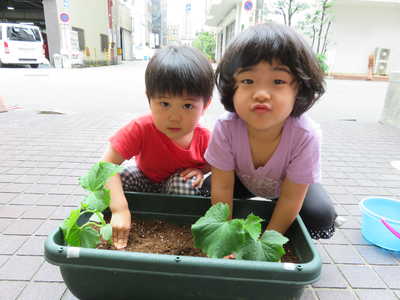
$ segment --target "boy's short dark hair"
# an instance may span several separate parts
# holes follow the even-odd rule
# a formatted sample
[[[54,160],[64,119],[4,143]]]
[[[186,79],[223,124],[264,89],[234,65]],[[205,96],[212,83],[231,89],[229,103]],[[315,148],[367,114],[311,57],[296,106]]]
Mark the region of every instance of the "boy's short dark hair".
[[[145,76],[146,93],[149,100],[150,98],[165,95],[182,95],[186,93],[193,96],[202,96],[206,102],[212,96],[214,80],[213,70],[210,63],[204,55],[197,49],[185,46],[169,46],[158,51],[151,59],[146,69]]]
[[[262,61],[265,61],[271,64],[274,59],[287,66],[293,75],[298,86],[298,91],[291,116],[297,117],[309,109],[322,96],[325,91],[324,84],[324,74],[312,50],[299,34],[298,34],[289,27],[273,23],[268,23],[251,27],[241,33],[234,39],[226,50],[216,70],[216,84],[221,96],[221,101],[227,111],[234,112],[233,97],[236,89],[234,76],[238,69],[255,65]]]

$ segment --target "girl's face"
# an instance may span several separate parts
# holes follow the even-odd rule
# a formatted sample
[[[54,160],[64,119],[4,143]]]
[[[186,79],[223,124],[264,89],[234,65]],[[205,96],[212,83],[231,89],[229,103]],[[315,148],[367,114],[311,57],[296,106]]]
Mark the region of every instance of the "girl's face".
[[[181,96],[172,96],[166,95],[158,97],[154,97],[150,99],[150,107],[154,123],[157,129],[163,133],[180,146],[185,147],[189,146],[193,136],[194,129],[198,123],[200,118],[207,106],[202,97],[192,96],[185,94]]]
[[[288,118],[292,111],[297,93],[297,85],[293,76],[288,67],[274,60],[271,66],[268,62],[262,61],[256,65],[247,68],[239,69],[234,76],[236,84],[236,90],[233,99],[235,110],[239,117],[246,122],[249,130],[259,130],[280,129],[283,125],[284,121]]]

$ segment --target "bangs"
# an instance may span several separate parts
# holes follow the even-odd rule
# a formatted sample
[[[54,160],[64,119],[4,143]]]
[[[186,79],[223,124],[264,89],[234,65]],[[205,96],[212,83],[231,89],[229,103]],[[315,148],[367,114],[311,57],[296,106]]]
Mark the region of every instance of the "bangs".
[[[185,94],[209,98],[212,92],[213,78],[213,72],[206,59],[192,54],[190,49],[180,49],[181,53],[177,53],[173,48],[168,51],[161,53],[154,60],[150,62],[145,77],[147,94],[149,98],[166,95],[175,96],[181,96]]]

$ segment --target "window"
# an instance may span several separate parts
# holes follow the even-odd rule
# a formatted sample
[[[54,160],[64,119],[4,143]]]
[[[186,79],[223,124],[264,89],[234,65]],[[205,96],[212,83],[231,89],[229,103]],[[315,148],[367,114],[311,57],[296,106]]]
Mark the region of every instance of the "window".
[[[85,41],[84,30],[80,28],[74,27],[72,27],[72,30],[77,32],[78,33],[79,49],[81,51],[85,50]]]
[[[107,52],[108,50],[108,35],[102,34],[100,34],[101,44],[101,51],[103,52]]]
[[[225,44],[227,47],[230,41],[234,36],[235,32],[235,21],[233,21],[233,22],[229,24],[226,28],[226,35],[225,40]]]
[[[7,35],[9,40],[20,41],[29,41],[40,42],[41,40],[39,30],[32,28],[23,27],[15,26],[8,26],[7,29]]]

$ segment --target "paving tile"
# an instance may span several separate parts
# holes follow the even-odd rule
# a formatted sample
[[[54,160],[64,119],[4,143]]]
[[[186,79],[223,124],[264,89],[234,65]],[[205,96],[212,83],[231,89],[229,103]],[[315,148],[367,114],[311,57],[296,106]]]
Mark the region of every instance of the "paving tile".
[[[12,256],[7,255],[0,255],[0,267]]]
[[[360,216],[361,214],[361,212],[358,203],[357,205],[353,204],[344,204],[342,205],[345,210],[351,215],[356,216]]]
[[[350,291],[352,290],[342,290],[334,289],[336,290],[331,289],[325,290],[320,289],[316,289],[316,292],[319,298],[319,299],[328,300],[338,300],[336,299],[345,300],[354,300],[358,298]]]
[[[19,193],[23,192],[28,189],[30,188],[31,184],[27,184],[11,183],[7,183],[6,185],[2,186],[1,191],[5,193]]]
[[[31,236],[19,249],[17,252],[18,255],[29,255],[33,256],[35,255],[39,256],[43,255],[44,251],[44,243],[46,239],[46,237],[42,236]]]
[[[13,300],[17,299],[17,297],[21,292],[27,284],[26,282],[8,281],[0,281],[0,285],[1,297],[2,300]]]
[[[9,202],[10,205],[35,205],[43,195],[37,194],[29,194],[23,193],[21,194],[17,194],[19,195]]]
[[[15,183],[37,183],[40,178],[40,175],[19,175],[18,179],[15,180]]]
[[[368,264],[377,265],[397,265],[396,259],[393,256],[391,251],[388,251],[379,247],[375,246],[355,246],[357,250],[360,254],[365,260]]]
[[[59,220],[63,220],[67,217],[68,217],[71,211],[72,210],[75,208],[71,207],[58,207],[53,213],[50,217],[50,219]]]
[[[375,266],[373,267],[378,274],[385,282],[390,288],[399,289],[400,289],[400,265],[398,266]]]
[[[348,240],[354,245],[373,245],[363,237],[360,230],[354,229],[343,229],[342,231]]]
[[[323,245],[319,244],[317,244],[315,245],[319,254],[321,258],[321,260],[323,264],[332,263],[332,260],[327,253]]]
[[[0,218],[0,233],[2,233],[14,220],[12,219]]]
[[[62,204],[66,200],[68,196],[66,195],[59,195],[53,194],[51,195],[43,195],[36,203],[36,205],[53,206],[58,206]]]
[[[35,281],[56,282],[63,282],[63,278],[62,277],[58,266],[50,264],[49,263],[45,261],[42,265],[39,270],[35,275],[33,279]]]
[[[74,207],[74,208],[80,205],[80,203],[84,198],[86,196],[75,195],[71,195],[66,198],[62,205],[66,207]]]
[[[8,203],[18,195],[20,194],[16,193],[6,193],[0,192],[0,204],[6,204]]]
[[[346,220],[342,226],[341,225],[341,229],[359,229],[361,228],[361,224],[358,216],[346,216]]]
[[[366,266],[352,265],[340,265],[339,268],[346,278],[352,288],[385,288],[385,284],[370,267]]]
[[[346,288],[347,286],[346,282],[342,275],[339,271],[335,265],[328,264],[324,264],[322,267],[321,277],[320,280],[313,284],[311,285],[314,287],[339,288]]]
[[[0,254],[3,255],[10,255],[15,253],[28,238],[25,236],[4,235],[3,235],[1,235],[0,238]]]
[[[29,207],[25,206],[17,205],[0,205],[0,218],[17,218],[21,216]]]
[[[22,293],[18,298],[18,300],[43,300],[56,299],[60,299],[64,293],[66,289],[65,284],[61,283],[56,283],[32,282],[24,289]]]
[[[316,296],[314,294],[311,289],[307,288],[305,288],[303,293],[299,300],[317,300]]]
[[[62,225],[62,221],[58,220],[46,220],[35,233],[35,235],[42,236],[46,236],[58,228],[61,223]]]
[[[332,258],[335,263],[346,264],[363,264],[363,262],[360,256],[354,248],[350,245],[325,245],[325,248],[330,257]]]
[[[35,207],[31,207],[25,211],[21,217],[23,219],[46,219],[55,211],[56,207],[52,206],[33,206]]]
[[[51,184],[32,184],[30,187],[25,190],[25,193],[40,194],[46,194],[52,192],[56,190],[56,186],[55,186]]]
[[[336,231],[333,237],[329,239],[322,239],[320,240],[321,244],[344,244],[344,245],[349,243],[350,242],[346,239],[344,234],[343,233],[342,229],[336,229]]]
[[[16,181],[19,176],[20,178],[20,175],[3,174],[0,174],[0,182],[3,183],[12,183]]]
[[[30,235],[33,234],[39,227],[43,222],[42,220],[37,220],[26,219],[22,220],[15,220],[2,232],[5,234]]]
[[[74,296],[71,292],[71,291],[67,289],[64,294],[60,300],[80,300]]]
[[[397,300],[397,299],[393,292],[388,290],[368,289],[358,289],[360,290],[355,290],[355,291],[358,296],[360,300],[378,300],[376,299],[383,300]]]
[[[64,182],[64,176],[50,176],[46,175],[48,176],[41,176],[37,182],[37,183],[42,184],[57,184],[61,182]]]
[[[0,269],[0,280],[31,280],[34,275],[38,270],[43,262],[43,258],[35,256],[12,256]]]

